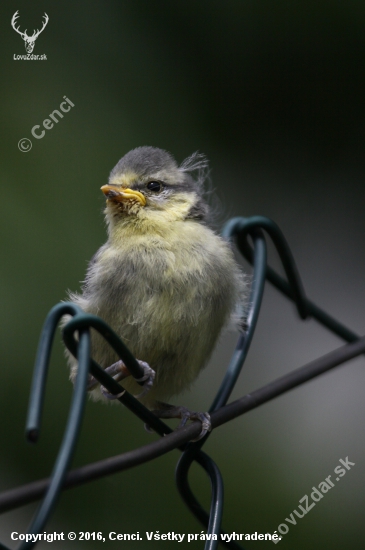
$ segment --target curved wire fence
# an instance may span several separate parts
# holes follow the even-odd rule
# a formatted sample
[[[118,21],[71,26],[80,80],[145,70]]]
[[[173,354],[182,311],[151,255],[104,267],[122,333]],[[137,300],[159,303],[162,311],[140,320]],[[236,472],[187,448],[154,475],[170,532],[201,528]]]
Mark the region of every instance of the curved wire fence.
[[[217,393],[209,410],[213,429],[261,405],[299,385],[365,352],[365,340],[340,323],[307,298],[292,254],[284,236],[275,222],[261,215],[248,218],[239,217],[229,220],[223,229],[223,236],[227,239],[234,239],[239,251],[253,266],[253,273],[250,300],[245,332],[240,335],[230,363]],[[97,330],[113,348],[136,379],[143,378],[143,369],[112,329],[99,317],[86,314],[75,304],[68,302],[56,305],[49,313],[43,326],[37,354],[31,390],[26,427],[26,437],[35,443],[39,436],[48,369],[55,331],[63,315],[72,315],[71,319],[63,329],[63,339],[66,346],[78,360],[79,366],[67,423],[61,445],[50,478],[36,481],[0,494],[0,512],[5,512],[39,499],[42,501],[26,533],[36,535],[43,530],[55,507],[61,491],[141,464],[177,448],[182,451],[176,470],[176,482],[179,493],[189,509],[204,526],[208,535],[204,550],[215,550],[220,543],[229,548],[236,550],[243,548],[234,541],[222,540],[223,481],[219,468],[202,449],[210,434],[198,441],[192,442],[200,433],[201,425],[197,422],[174,431],[126,391],[117,399],[161,436],[159,440],[129,452],[68,471],[79,435],[86,400],[88,375],[92,374],[110,393],[118,396],[124,389],[90,357],[90,328]],[[266,278],[288,298],[294,302],[300,318],[312,317],[348,343],[334,351],[313,361],[306,365],[227,405],[230,396],[248,353],[258,319]],[[211,501],[209,513],[202,507],[188,483],[188,474],[191,464],[195,461],[205,470],[211,482]],[[277,250],[286,275],[287,281],[274,271],[267,263],[267,249],[264,231],[268,234]],[[32,541],[22,541],[17,550],[31,549],[36,543]],[[0,550],[9,550],[7,546],[0,543]]]

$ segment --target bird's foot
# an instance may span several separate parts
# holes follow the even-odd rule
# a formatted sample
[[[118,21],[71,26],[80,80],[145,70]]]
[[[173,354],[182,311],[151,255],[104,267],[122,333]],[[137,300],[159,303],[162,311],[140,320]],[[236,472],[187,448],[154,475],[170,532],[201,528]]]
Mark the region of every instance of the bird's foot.
[[[164,403],[159,402],[158,404],[162,408],[152,411],[157,417],[162,419],[179,418],[181,419],[180,423],[177,429],[183,428],[189,420],[192,421],[200,421],[202,425],[202,429],[201,432],[197,438],[190,441],[198,441],[204,437],[211,429],[211,421],[210,416],[208,412],[203,412],[205,413],[191,411],[185,407],[181,406],[175,406]],[[151,431],[150,427],[145,425],[146,431]]]
[[[134,379],[139,383],[143,383],[143,387],[142,392],[133,396],[138,399],[146,395],[151,389],[153,385],[156,374],[154,370],[145,362],[140,360],[137,360],[140,365],[144,371],[144,375],[139,379]]]
[[[140,366],[143,368],[144,374],[140,379],[136,379],[137,382],[143,383],[143,389],[141,393],[135,396],[136,398],[140,398],[148,393],[152,387],[155,377],[155,372],[145,361],[137,360]],[[132,375],[125,365],[123,361],[120,360],[104,370],[118,382]],[[100,388],[103,395],[108,399],[112,400],[117,399],[124,394],[125,390],[119,394],[111,394],[103,385]],[[88,382],[87,390],[91,391],[96,387],[99,382],[91,375]]]
[[[119,360],[119,361],[104,369],[109,375],[113,377],[115,381],[119,381],[131,375],[129,371],[123,362],[123,361]],[[87,387],[87,391],[93,391],[99,383],[97,379],[93,376],[89,374],[89,378]],[[104,389],[106,392],[105,388]]]

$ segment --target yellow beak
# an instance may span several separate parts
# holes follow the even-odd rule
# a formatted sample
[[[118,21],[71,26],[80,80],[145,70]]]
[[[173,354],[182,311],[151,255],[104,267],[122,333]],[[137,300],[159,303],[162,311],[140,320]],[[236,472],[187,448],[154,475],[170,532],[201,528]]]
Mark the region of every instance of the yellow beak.
[[[146,199],[144,195],[138,191],[127,188],[119,188],[114,185],[105,185],[101,187],[101,190],[107,198],[109,200],[113,202],[127,202],[132,201],[136,202],[137,201],[142,205],[140,206],[145,206],[146,202]]]

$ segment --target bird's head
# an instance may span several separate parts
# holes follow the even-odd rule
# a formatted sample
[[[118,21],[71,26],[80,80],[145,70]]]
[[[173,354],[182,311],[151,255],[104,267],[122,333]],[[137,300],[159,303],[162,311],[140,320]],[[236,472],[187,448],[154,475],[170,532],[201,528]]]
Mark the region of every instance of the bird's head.
[[[188,158],[179,166],[169,153],[161,149],[148,146],[144,146],[132,150],[123,156],[111,172],[108,184],[100,187],[107,199],[105,214],[111,231],[116,226],[125,226],[130,224],[141,227],[146,226],[159,226],[178,220],[193,219],[204,221],[208,214],[208,207],[203,198],[203,182],[208,165],[205,157],[199,153],[195,153]],[[199,174],[195,180],[191,174],[194,170]]]

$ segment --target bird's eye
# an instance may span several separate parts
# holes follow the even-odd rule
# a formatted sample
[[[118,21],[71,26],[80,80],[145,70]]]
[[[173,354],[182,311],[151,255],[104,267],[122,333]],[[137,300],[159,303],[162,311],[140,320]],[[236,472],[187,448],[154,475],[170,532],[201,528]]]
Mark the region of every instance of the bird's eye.
[[[146,186],[148,190],[155,192],[160,192],[162,188],[162,184],[160,182],[154,181],[150,181]]]

